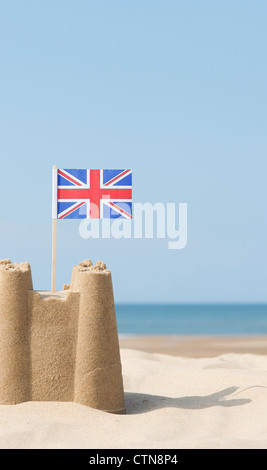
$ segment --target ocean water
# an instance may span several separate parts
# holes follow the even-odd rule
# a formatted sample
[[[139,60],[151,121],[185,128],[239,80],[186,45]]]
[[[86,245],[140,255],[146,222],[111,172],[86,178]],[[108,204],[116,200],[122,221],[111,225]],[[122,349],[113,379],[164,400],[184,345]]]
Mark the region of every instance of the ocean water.
[[[260,335],[267,334],[267,304],[232,304],[219,304],[215,305],[209,304],[161,305],[157,304],[133,305],[128,305],[116,304],[116,311],[118,330],[120,336],[129,335],[173,335],[177,334],[188,335]]]

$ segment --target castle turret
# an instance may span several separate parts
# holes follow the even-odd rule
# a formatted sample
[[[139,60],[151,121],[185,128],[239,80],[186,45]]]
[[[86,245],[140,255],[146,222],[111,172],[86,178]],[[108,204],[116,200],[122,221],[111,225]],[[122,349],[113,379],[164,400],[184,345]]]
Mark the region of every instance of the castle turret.
[[[30,265],[27,263],[16,263],[12,264],[10,260],[2,260],[0,263],[0,404],[14,404],[26,401],[31,400],[30,367],[29,340],[29,333],[28,291],[33,289]]]
[[[95,408],[116,413],[124,413],[125,409],[121,365],[116,318],[111,273],[102,262],[97,262],[94,267],[90,261],[85,261],[73,268],[70,290],[80,292],[80,310],[78,326],[74,394],[74,401]]]

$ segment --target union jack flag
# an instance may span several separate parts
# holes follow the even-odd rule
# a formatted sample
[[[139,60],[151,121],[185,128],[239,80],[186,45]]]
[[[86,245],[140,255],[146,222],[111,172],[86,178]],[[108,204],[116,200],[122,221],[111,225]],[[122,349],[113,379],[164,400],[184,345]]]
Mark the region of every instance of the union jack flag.
[[[56,201],[54,201],[53,217],[58,219],[109,218],[116,218],[120,217],[128,219],[132,219],[132,171],[128,169],[89,169],[56,169],[56,176],[53,183],[57,185],[56,191],[54,190]]]

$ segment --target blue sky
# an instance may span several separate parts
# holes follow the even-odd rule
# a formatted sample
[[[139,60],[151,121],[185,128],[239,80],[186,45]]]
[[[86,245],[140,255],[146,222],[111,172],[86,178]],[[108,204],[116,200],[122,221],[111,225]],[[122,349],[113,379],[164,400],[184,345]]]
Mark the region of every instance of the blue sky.
[[[54,163],[60,168],[133,168],[134,202],[186,202],[188,206],[188,244],[184,250],[168,250],[166,240],[84,240],[79,236],[79,220],[58,221],[58,249],[57,288],[69,282],[73,265],[84,259],[103,260],[112,271],[115,300],[121,302],[267,302],[266,247],[266,149],[267,100],[266,23],[267,5],[265,1],[228,0],[224,1],[137,0],[133,1],[48,0],[44,1],[13,0],[0,3],[0,103],[1,215],[0,258],[31,262],[35,289],[49,289],[51,274],[51,170]]]

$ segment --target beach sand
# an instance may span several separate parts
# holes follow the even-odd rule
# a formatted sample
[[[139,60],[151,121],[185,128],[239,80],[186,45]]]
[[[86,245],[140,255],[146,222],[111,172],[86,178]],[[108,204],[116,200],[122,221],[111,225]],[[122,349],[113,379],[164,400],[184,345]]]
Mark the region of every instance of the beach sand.
[[[126,406],[126,415],[119,415],[106,413],[78,404],[67,402],[27,402],[16,405],[0,405],[0,448],[5,449],[61,448],[114,449],[130,448],[135,449],[160,449],[267,448],[267,366],[266,345],[263,338],[229,338],[223,342],[222,338],[192,338],[177,338],[172,348],[166,338],[152,338],[148,341],[135,343],[136,349],[129,348],[129,344],[133,345],[134,339],[121,339],[121,355]],[[158,350],[162,353],[150,352]]]
[[[120,337],[120,347],[124,348],[141,350],[147,352],[173,355],[178,356],[199,358],[200,357],[213,357],[227,353],[238,353],[267,354],[267,336],[263,336],[259,335],[255,336],[222,336],[180,335],[144,336],[136,336]]]

